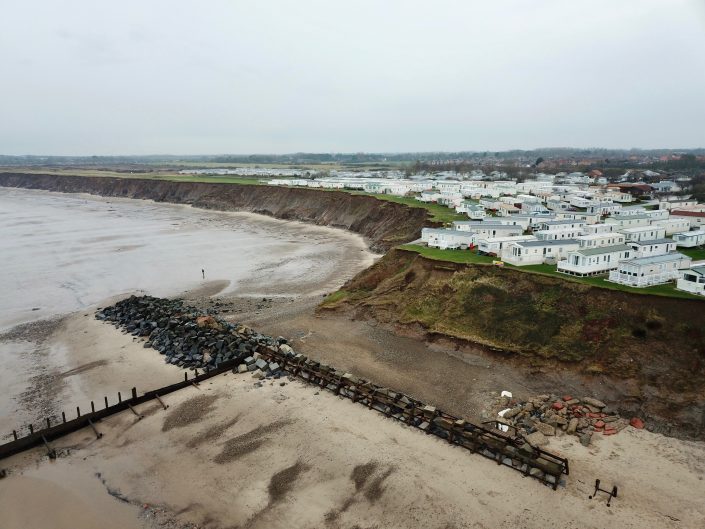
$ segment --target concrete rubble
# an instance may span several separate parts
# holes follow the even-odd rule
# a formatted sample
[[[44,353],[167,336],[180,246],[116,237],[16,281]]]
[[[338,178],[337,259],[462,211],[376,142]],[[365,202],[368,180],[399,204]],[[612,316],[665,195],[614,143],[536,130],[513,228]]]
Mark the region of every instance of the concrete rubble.
[[[545,446],[548,442],[548,438],[567,434],[577,436],[583,445],[588,446],[594,434],[609,436],[616,434],[629,425],[630,421],[622,418],[603,402],[591,397],[574,397],[570,395],[559,396],[546,394],[533,397],[523,402],[512,400],[505,395],[500,397],[497,405],[505,408],[497,413],[497,421],[510,430],[514,429],[517,435],[522,436],[533,446]],[[631,419],[632,427],[643,427],[643,423],[638,419]]]

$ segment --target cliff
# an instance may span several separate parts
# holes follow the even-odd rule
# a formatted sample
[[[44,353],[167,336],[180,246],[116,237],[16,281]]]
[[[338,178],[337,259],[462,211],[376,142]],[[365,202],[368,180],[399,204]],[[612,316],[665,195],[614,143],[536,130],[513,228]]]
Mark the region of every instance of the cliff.
[[[361,234],[368,239],[371,249],[382,252],[398,244],[419,238],[422,226],[430,224],[426,210],[380,200],[370,196],[349,194],[344,192],[266,186],[172,181],[132,178],[90,177],[41,174],[6,173],[0,173],[0,187],[14,187],[72,193],[87,193],[101,196],[146,199],[162,202],[189,204],[195,207],[227,211],[244,211],[267,215],[281,219],[295,220],[345,229]]]
[[[679,435],[705,436],[705,305],[702,301],[642,295],[603,289],[550,277],[490,266],[457,264],[430,260],[410,251],[392,250],[374,265],[359,274],[326,300],[320,310],[344,312],[356,319],[371,319],[394,326],[403,326],[430,341],[440,338],[481,346],[491,352],[498,352],[530,368],[537,377],[548,370],[566,369],[594,382],[601,394],[608,394],[621,404],[625,412],[637,412],[662,423],[662,432],[676,427]]]

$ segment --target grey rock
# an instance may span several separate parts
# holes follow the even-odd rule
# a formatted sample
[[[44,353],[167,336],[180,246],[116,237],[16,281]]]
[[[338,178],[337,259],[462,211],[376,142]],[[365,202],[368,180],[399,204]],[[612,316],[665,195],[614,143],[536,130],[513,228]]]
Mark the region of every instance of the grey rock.
[[[537,420],[533,425],[536,430],[541,433],[545,436],[555,436],[555,427],[548,424],[543,423]]]
[[[606,407],[605,403],[596,399],[588,397],[583,397],[582,402],[590,406],[601,409]]]
[[[268,364],[267,363],[264,359],[260,358],[258,358],[255,363],[255,364],[257,368],[262,370],[266,369]]]
[[[548,444],[548,440],[544,434],[539,431],[537,431],[531,434],[530,434],[525,438],[528,443],[532,446],[536,447],[540,447],[544,446]]]

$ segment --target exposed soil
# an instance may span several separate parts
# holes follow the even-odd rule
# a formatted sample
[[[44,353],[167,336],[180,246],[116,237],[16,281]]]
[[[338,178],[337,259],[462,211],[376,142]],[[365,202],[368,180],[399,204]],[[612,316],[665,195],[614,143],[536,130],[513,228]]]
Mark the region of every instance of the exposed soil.
[[[705,310],[701,301],[638,295],[601,289],[552,278],[492,267],[442,263],[426,259],[411,252],[393,250],[377,263],[348,282],[337,300],[323,305],[320,311],[341,313],[358,320],[372,320],[432,343],[455,343],[459,351],[467,347],[479,348],[510,365],[525,366],[537,379],[550,380],[557,373],[568,373],[603,385],[602,395],[625,414],[640,414],[663,432],[673,435],[705,437]]]

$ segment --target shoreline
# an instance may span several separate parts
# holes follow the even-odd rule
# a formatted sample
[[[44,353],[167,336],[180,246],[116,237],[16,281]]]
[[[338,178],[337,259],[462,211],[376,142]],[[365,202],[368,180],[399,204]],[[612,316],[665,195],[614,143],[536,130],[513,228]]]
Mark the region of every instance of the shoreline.
[[[143,289],[133,288],[68,311],[55,312],[44,310],[26,312],[32,319],[0,330],[0,354],[4,358],[8,381],[3,379],[7,393],[0,407],[0,438],[11,436],[12,430],[31,422],[37,423],[78,405],[84,408],[91,400],[100,399],[108,392],[125,391],[135,385],[140,389],[149,389],[145,384],[171,375],[160,358],[125,355],[126,343],[115,338],[110,330],[96,325],[93,315],[95,309],[129,295],[145,293]],[[175,218],[200,239],[202,229],[212,229],[221,225],[227,230],[234,218],[235,226],[255,226],[259,230],[275,231],[281,241],[274,249],[263,248],[272,259],[256,261],[251,273],[239,280],[213,278],[214,271],[206,270],[207,277],[187,284],[172,282],[165,294],[171,297],[201,297],[247,295],[255,302],[281,296],[287,299],[320,299],[324,293],[335,289],[355,273],[372,263],[378,257],[368,251],[366,243],[360,235],[325,226],[313,226],[297,221],[284,221],[248,212],[215,212],[181,204],[167,204],[133,199],[96,197],[92,195],[74,197],[42,190],[18,190],[22,196],[31,195],[28,204],[41,203],[44,197],[59,197],[61,208],[83,203],[86,198],[90,205],[110,210],[113,214],[131,210],[121,208],[122,204],[140,208],[156,208],[167,218]],[[292,262],[287,252],[289,248],[303,248]],[[216,240],[220,232],[214,230],[210,238]],[[227,272],[229,263],[222,268]]]

